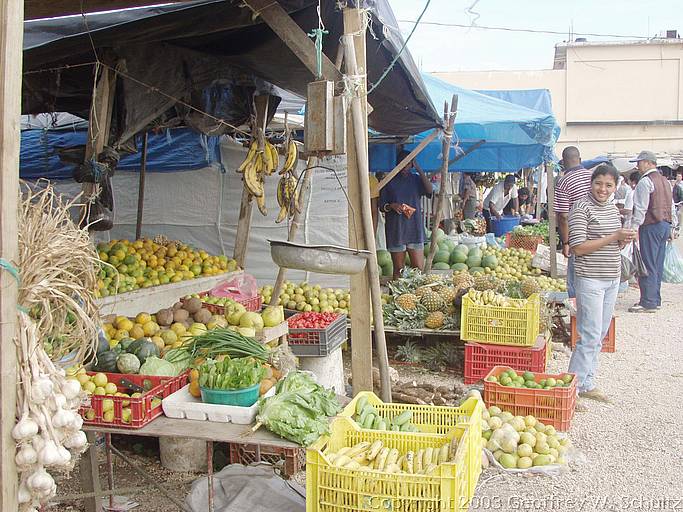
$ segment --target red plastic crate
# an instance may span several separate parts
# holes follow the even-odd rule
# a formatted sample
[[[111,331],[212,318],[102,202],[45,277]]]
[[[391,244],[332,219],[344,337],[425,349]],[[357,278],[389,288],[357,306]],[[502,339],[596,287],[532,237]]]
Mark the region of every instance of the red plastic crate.
[[[261,462],[269,463],[275,466],[282,465],[282,473],[285,478],[289,478],[304,468],[306,460],[305,449],[293,447],[289,448],[259,444],[249,444],[229,443],[229,460],[231,464],[239,464],[248,465]]]
[[[261,310],[262,302],[262,297],[259,295],[241,300],[232,299],[244,306],[247,311],[253,312],[257,312]],[[202,306],[213,314],[221,315],[224,314],[224,306],[216,304],[210,304],[202,301]],[[201,298],[208,296],[210,292],[203,292],[198,295]]]
[[[298,356],[309,356],[318,357],[327,356],[339,347],[347,338],[347,317],[343,314],[339,314],[335,319],[323,329],[289,328],[288,343],[294,354]],[[298,314],[290,317],[287,320],[289,325],[294,320],[302,314]]]
[[[127,389],[120,379],[125,379],[136,385],[144,387],[145,381],[151,381],[152,388],[140,397],[134,398],[111,396],[101,396],[89,395],[85,404],[81,406],[80,413],[86,425],[97,425],[130,429],[140,428],[159,416],[163,414],[161,399],[153,408],[152,403],[153,398],[163,399],[182,388],[187,382],[188,371],[176,377],[164,377],[130,374],[105,373],[109,382],[115,383],[120,391]],[[103,402],[106,398],[114,401],[114,417],[111,422],[105,421],[103,417]],[[124,407],[124,402],[128,402],[131,410],[130,422],[126,423],[122,419],[122,411]],[[86,412],[92,408],[95,412],[95,418],[91,420],[86,419]],[[99,372],[87,372],[88,375],[94,375]]]
[[[491,369],[497,366],[506,366],[521,371],[544,372],[546,367],[548,343],[543,335],[539,335],[534,347],[525,347],[471,343],[465,344],[464,384],[473,384],[483,379]]]
[[[544,424],[554,426],[557,430],[564,431],[569,429],[574,414],[577,396],[577,381],[575,373],[570,387],[560,387],[549,389],[535,389],[508,387],[495,382],[484,381],[484,400],[488,407],[496,406],[515,415],[527,416],[532,415]],[[502,366],[496,366],[486,376],[498,376],[511,368]],[[563,375],[556,375],[540,373],[535,373],[536,382],[550,377],[558,378]]]
[[[616,353],[616,327],[615,323],[616,317],[613,317],[607,334],[602,343],[602,347],[601,352],[610,353]],[[579,340],[576,323],[576,317],[572,315],[571,317],[570,328],[571,333],[570,336],[571,349],[574,350]]]

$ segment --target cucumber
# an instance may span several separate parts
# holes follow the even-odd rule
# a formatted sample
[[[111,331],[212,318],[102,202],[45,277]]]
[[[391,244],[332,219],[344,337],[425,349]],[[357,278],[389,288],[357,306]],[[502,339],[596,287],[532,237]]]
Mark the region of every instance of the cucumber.
[[[387,425],[385,420],[381,420],[376,430],[384,431],[387,430]]]
[[[378,415],[375,418],[375,419],[371,428],[375,430],[379,430],[380,423],[381,423],[384,421],[382,417]]]
[[[408,410],[406,410],[398,416],[393,419],[393,424],[401,426],[409,422],[412,418],[412,411]]]
[[[396,425],[392,425],[391,427],[391,431],[399,432],[400,431],[400,427]]]
[[[358,400],[356,404],[356,415],[360,415],[367,404],[368,400],[367,396],[363,395]]]
[[[372,413],[369,413],[365,418],[365,419],[362,424],[361,427],[365,429],[372,429],[376,416]]]
[[[360,415],[361,416],[357,416],[357,421],[361,427],[363,426],[367,417],[371,412],[366,406],[362,411]]]

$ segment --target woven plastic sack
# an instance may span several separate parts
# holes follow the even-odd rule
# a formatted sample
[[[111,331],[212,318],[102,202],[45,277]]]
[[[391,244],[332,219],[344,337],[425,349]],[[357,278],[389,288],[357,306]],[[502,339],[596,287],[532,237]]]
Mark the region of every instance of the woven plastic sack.
[[[667,283],[679,284],[683,283],[683,260],[680,254],[672,242],[668,242],[667,244],[665,256],[663,276],[662,280]]]

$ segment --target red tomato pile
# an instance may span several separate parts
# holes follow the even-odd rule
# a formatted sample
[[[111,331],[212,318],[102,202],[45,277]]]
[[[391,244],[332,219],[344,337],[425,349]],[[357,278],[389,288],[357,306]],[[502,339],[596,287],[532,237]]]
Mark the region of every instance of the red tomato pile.
[[[324,329],[340,316],[336,313],[303,312],[293,316],[288,319],[288,325],[290,329]]]

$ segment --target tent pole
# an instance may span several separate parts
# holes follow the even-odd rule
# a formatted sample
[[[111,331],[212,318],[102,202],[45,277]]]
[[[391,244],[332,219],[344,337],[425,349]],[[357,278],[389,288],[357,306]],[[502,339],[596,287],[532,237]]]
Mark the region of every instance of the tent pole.
[[[371,209],[368,152],[366,94],[360,96],[357,91],[351,97],[351,111],[346,121],[350,122],[348,157],[347,164],[348,168],[349,194],[356,212],[360,212],[361,227],[357,225],[357,220],[352,212],[352,226],[355,232],[355,239],[359,247],[364,243],[364,248],[371,252],[364,271],[351,277],[352,329],[352,367],[354,393],[368,385],[373,389],[372,368],[372,338],[370,329],[368,312],[371,311],[374,322],[374,335],[381,385],[381,399],[386,402],[391,402],[391,385],[383,319],[383,313]],[[343,10],[344,18],[344,61],[347,75],[358,76],[359,69],[366,70],[365,37],[365,28],[361,9],[347,9]],[[353,334],[354,320],[363,319],[360,323],[356,322],[356,335]],[[356,369],[362,373],[356,374]],[[361,89],[365,91],[365,84]]]
[[[437,204],[437,208],[431,233],[430,250],[424,265],[424,273],[430,273],[437,243],[436,233],[439,225],[444,215],[446,190],[448,183],[448,178],[449,156],[454,123],[457,110],[458,99],[458,95],[453,95],[449,111],[447,101],[444,105],[444,120],[446,127],[442,144],[442,156],[441,179]]]
[[[233,256],[240,268],[244,269],[248,246],[252,217],[252,199],[247,189],[243,188]],[[267,116],[269,99],[269,95],[259,95],[254,97],[254,105],[256,116],[256,121],[255,126],[261,128],[265,134],[267,122]],[[252,133],[252,138],[256,137],[257,133]]]
[[[535,200],[536,198],[536,219],[540,221],[541,215],[541,193],[542,177],[543,179],[542,173],[539,166],[535,170],[535,172],[538,176],[538,183],[536,189],[537,190]],[[532,191],[533,193],[533,186]]]
[[[544,162],[544,168],[546,172],[547,180],[548,212],[549,224],[550,268],[551,278],[557,278],[557,255],[556,250],[557,246],[556,217],[554,213],[554,177],[552,169],[553,167]]]
[[[141,231],[143,216],[145,183],[147,159],[148,143],[148,131],[145,131],[143,138],[141,161],[139,181],[137,213],[136,226],[136,240],[141,239]]]
[[[381,190],[392,179],[396,176],[405,165],[411,161],[433,140],[434,140],[441,131],[441,129],[436,128],[424,139],[404,158],[378,183],[378,190]]]
[[[299,197],[300,204],[306,204],[307,198],[310,188],[313,169],[318,162],[317,156],[310,156],[307,161],[301,186]],[[283,286],[285,280],[287,268],[283,267],[279,267],[277,277],[273,289],[270,305],[273,306],[277,305]],[[291,242],[295,239],[302,216],[298,209],[296,209],[289,228],[287,240]]]
[[[17,265],[18,254],[17,215],[19,184],[20,111],[22,80],[23,0],[2,2],[0,9],[0,67],[3,71],[3,79],[0,85],[0,110],[1,114],[0,149],[2,172],[0,179],[0,257],[11,264]],[[0,474],[1,480],[0,511],[18,510],[17,495],[18,477],[15,462],[16,444],[12,436],[12,430],[16,421],[17,368],[16,348],[13,342],[17,333],[17,299],[18,283],[9,272],[0,272],[0,335],[3,342],[0,347],[0,421],[1,437]]]

